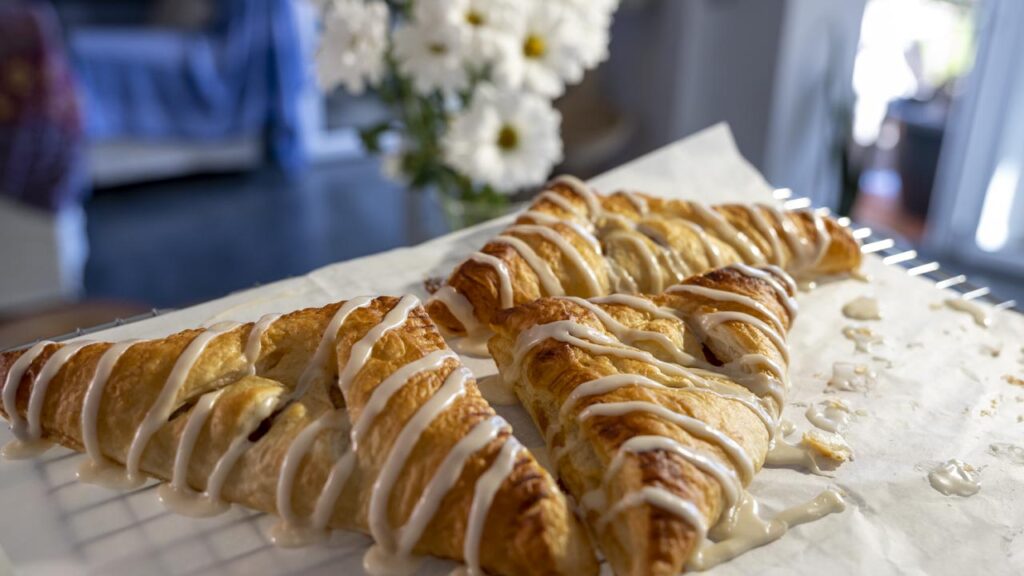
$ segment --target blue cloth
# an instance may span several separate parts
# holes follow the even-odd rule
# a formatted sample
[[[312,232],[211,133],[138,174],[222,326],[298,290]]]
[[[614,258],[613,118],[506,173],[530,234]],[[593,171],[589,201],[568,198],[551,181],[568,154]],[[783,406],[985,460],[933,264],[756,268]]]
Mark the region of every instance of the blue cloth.
[[[223,0],[217,4],[221,14],[218,23],[202,33],[156,28],[86,28],[69,31],[69,50],[83,89],[86,131],[91,139],[161,139],[216,141],[234,137],[265,136],[272,156],[285,168],[297,168],[304,160],[298,133],[297,102],[306,74],[291,0]]]

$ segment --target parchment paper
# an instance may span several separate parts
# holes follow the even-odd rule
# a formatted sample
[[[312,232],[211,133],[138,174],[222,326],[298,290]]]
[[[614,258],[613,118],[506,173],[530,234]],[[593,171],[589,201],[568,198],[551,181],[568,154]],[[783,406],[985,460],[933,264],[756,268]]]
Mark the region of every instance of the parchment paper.
[[[969,315],[933,306],[953,295],[870,256],[865,267],[872,282],[839,281],[799,295],[800,313],[791,335],[793,388],[785,415],[802,430],[807,428],[806,404],[838,396],[861,412],[846,435],[857,456],[827,479],[788,469],[765,469],[750,488],[763,502],[767,514],[808,499],[832,483],[847,491],[848,511],[793,530],[782,539],[710,571],[714,574],[1024,574],[1024,462],[990,454],[991,443],[1024,444],[1024,387],[1011,384],[1005,376],[1024,377],[1024,316],[1011,312],[996,312],[990,329],[977,327]],[[76,482],[73,474],[82,458],[58,447],[35,461],[0,462],[0,574],[70,574],[100,572],[112,574],[362,574],[361,559],[369,538],[337,532],[331,545],[288,551],[270,546],[264,535],[274,519],[238,508],[215,519],[190,519],[165,512],[151,485],[128,495]],[[319,305],[359,295],[415,293],[425,297],[423,279],[445,275],[467,253],[478,248],[507,222],[505,218],[420,245],[325,267],[304,276],[275,283],[88,337],[95,340],[161,336],[189,327],[230,319],[248,322],[266,313]],[[602,193],[624,188],[706,201],[771,201],[771,187],[737,152],[727,127],[717,126],[614,170],[591,181]],[[952,457],[981,468],[981,492],[970,498],[944,496],[928,486],[927,469]],[[877,382],[864,392],[825,393],[826,385],[835,361],[865,364],[877,373]],[[858,323],[842,317],[841,305],[863,294],[878,297],[884,319]],[[871,353],[858,353],[842,333],[843,327],[868,325],[886,340]],[[541,440],[520,407],[499,408],[528,447],[540,446]],[[432,559],[423,566],[423,574],[446,574],[454,565]],[[481,377],[493,371],[493,363],[472,359],[467,362]],[[5,426],[0,432],[0,443],[12,438]]]

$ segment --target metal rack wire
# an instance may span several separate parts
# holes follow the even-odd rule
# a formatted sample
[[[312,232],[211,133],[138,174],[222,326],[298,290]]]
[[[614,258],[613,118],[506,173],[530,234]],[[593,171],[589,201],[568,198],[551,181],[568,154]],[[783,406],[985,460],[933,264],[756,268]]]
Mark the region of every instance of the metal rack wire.
[[[919,276],[932,281],[937,289],[944,290],[948,289],[960,294],[961,299],[970,301],[975,300],[987,303],[995,310],[1012,309],[1021,310],[1021,304],[1012,299],[1003,299],[996,295],[989,287],[976,284],[970,281],[966,275],[944,271],[939,262],[921,258],[916,250],[899,244],[896,240],[879,235],[869,227],[855,227],[852,235],[862,242],[861,252],[865,254],[877,254],[885,265],[898,265],[904,268],[910,276]],[[810,208],[812,204],[809,198],[794,196],[791,190],[784,188],[774,190],[775,199],[782,201],[786,209],[801,209]],[[846,227],[854,227],[855,223],[848,217],[839,217],[838,223]],[[818,212],[824,215],[831,212],[826,208],[818,208]]]
[[[91,570],[109,573],[147,573],[164,575],[225,574],[264,572],[333,572],[352,565],[351,550],[360,546],[295,551],[283,550],[270,544],[264,534],[270,518],[264,514],[235,508],[221,517],[196,521],[170,514],[156,500],[152,483],[131,492],[113,493],[77,482],[75,472],[79,460],[72,452],[60,449],[35,462],[33,471],[55,505],[61,525],[66,526],[76,559]],[[846,217],[838,219],[840,224],[852,228],[854,236],[862,241],[862,253],[880,255],[883,264],[903,267],[909,275],[927,278],[940,290],[953,290],[966,300],[988,301],[995,309],[1018,308],[1016,301],[999,299],[989,288],[971,283],[965,275],[946,272],[939,263],[920,258],[916,250],[902,247],[894,239],[882,237],[865,227],[857,227]],[[155,309],[148,313],[78,330],[50,339],[58,341],[153,318],[169,311]],[[811,209],[811,202],[805,198],[794,197],[789,190],[779,189],[774,194],[789,209]]]

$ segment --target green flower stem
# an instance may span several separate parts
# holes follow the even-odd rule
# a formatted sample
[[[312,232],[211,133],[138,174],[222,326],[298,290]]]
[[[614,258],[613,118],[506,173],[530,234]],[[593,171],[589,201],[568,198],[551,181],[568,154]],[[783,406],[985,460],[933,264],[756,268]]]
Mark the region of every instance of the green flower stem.
[[[361,134],[368,150],[372,152],[380,152],[378,138],[386,129],[397,129],[402,133],[403,143],[401,166],[412,187],[418,189],[433,187],[445,196],[467,203],[493,207],[496,211],[508,204],[508,199],[489,185],[476,184],[470,179],[444,164],[441,141],[447,126],[446,100],[439,92],[424,97],[416,93],[410,80],[400,73],[393,56],[389,54],[386,61],[387,73],[377,92],[382,101],[395,111],[397,122],[376,126],[363,130]],[[484,74],[473,74],[470,89],[458,95],[458,106],[463,107],[468,106],[476,84],[483,78]],[[407,3],[391,3],[393,9],[398,10],[399,4],[407,7],[401,10],[408,10]]]

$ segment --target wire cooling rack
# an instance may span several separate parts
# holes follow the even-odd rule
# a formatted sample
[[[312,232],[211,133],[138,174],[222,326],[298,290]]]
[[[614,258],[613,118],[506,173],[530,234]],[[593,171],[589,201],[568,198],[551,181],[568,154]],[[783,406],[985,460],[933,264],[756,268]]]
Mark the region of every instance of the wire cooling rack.
[[[45,456],[32,462],[24,480],[44,487],[47,500],[53,503],[64,534],[62,539],[72,546],[65,560],[74,563],[79,572],[114,574],[154,574],[162,576],[178,576],[268,573],[293,573],[332,574],[359,566],[359,560],[352,556],[364,547],[352,543],[368,541],[365,537],[350,533],[337,533],[335,537],[351,544],[334,547],[317,546],[293,551],[272,546],[265,534],[275,519],[267,515],[237,507],[218,517],[195,520],[170,513],[156,500],[155,481],[130,492],[115,492],[77,482],[76,470],[81,460],[77,454],[57,447]],[[841,225],[851,228],[855,237],[861,240],[863,253],[878,255],[884,264],[903,267],[908,274],[930,279],[937,289],[955,291],[962,299],[986,302],[996,309],[1018,309],[1017,301],[999,299],[989,288],[971,283],[966,276],[945,271],[938,262],[921,259],[915,250],[900,246],[895,240],[877,235],[871,229],[857,226],[846,217],[838,219]],[[148,313],[78,330],[50,339],[60,341],[152,318],[170,311],[155,309]],[[795,196],[788,189],[779,189],[773,194],[787,209],[805,209],[813,207],[809,199]],[[828,214],[828,209],[817,209],[822,214]]]
[[[847,217],[841,217],[836,220],[841,226],[853,228],[853,236],[862,242],[861,251],[865,254],[877,254],[885,265],[898,265],[904,268],[909,275],[922,277],[932,281],[938,290],[950,290],[960,295],[961,299],[986,303],[996,310],[1011,309],[1021,310],[1021,304],[1012,299],[1004,299],[993,293],[990,287],[978,285],[970,281],[966,275],[945,271],[937,261],[920,258],[917,251],[890,238],[878,235],[870,227],[859,227]],[[775,198],[783,202],[784,208],[793,210],[810,208],[812,204],[809,198],[794,196],[790,189],[782,188],[774,190]],[[824,215],[830,215],[829,208],[817,208],[817,213]]]

